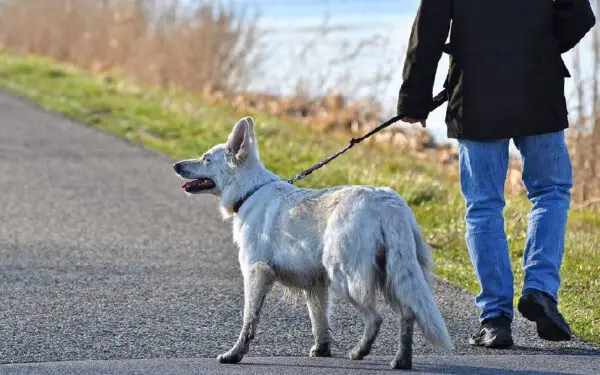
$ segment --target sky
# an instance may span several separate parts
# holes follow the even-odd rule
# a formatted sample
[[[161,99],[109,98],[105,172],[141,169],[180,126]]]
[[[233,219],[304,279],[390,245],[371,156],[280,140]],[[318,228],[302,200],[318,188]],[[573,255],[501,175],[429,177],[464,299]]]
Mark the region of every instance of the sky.
[[[263,48],[267,62],[262,73],[257,75],[252,89],[286,95],[296,91],[298,84],[310,93],[327,90],[338,91],[352,97],[374,96],[391,115],[394,109],[401,80],[402,62],[412,23],[419,4],[419,0],[307,0],[301,1],[279,0],[230,0],[232,4],[244,7],[251,12],[258,12],[260,25],[265,34]],[[428,126],[438,141],[445,141],[444,105],[430,115]],[[436,94],[440,90],[448,68],[448,58],[444,55],[439,65],[434,90]],[[583,57],[584,74],[591,74],[591,53],[585,53]],[[347,57],[361,42],[368,41],[367,46],[361,49],[357,57]],[[572,82],[567,81],[566,88],[567,98],[573,91]],[[563,56],[567,65],[571,66],[572,55],[568,53]],[[382,76],[376,85],[368,83],[377,75]],[[591,39],[587,36],[583,43],[589,45]],[[323,35],[323,29],[331,30]],[[577,104],[570,100],[571,105]]]

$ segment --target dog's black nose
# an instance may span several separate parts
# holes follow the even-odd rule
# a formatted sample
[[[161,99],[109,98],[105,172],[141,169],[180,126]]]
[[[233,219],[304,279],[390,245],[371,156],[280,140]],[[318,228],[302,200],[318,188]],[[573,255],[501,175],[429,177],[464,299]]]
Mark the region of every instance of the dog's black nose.
[[[175,172],[179,174],[180,173],[182,168],[181,163],[175,163],[173,166],[173,167],[175,171]]]

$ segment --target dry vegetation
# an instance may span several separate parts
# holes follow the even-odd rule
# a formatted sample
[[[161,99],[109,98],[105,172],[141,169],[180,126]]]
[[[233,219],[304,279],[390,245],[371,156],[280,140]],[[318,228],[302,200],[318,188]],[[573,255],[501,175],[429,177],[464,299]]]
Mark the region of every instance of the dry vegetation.
[[[59,61],[71,63],[95,72],[109,72],[131,76],[145,83],[194,91],[208,91],[243,88],[257,59],[256,51],[257,33],[256,24],[244,16],[243,12],[237,12],[211,3],[175,0],[3,0],[0,6],[0,43],[5,50],[47,56]],[[184,4],[189,10],[184,12]]]
[[[600,26],[596,26],[592,31],[591,46],[579,45],[573,53],[573,76],[576,88],[575,92],[577,107],[574,112],[577,116],[570,133],[569,144],[572,156],[575,177],[574,198],[580,207],[592,206],[600,208],[600,80]],[[587,52],[591,52],[592,58],[592,65],[591,74],[585,75],[582,67],[581,56]],[[600,0],[596,0],[596,9],[600,10]]]

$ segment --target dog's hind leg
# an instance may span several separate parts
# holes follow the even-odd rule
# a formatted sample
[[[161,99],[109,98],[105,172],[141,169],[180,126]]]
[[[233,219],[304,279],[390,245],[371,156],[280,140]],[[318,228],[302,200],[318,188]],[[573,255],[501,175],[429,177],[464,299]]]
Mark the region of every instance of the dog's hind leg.
[[[243,356],[248,352],[250,342],[254,337],[262,305],[267,294],[270,290],[275,280],[275,273],[266,263],[255,263],[244,276],[244,309],[243,326],[238,340],[232,349],[225,353],[218,356],[217,359],[220,363],[236,363],[242,360]]]
[[[401,327],[399,348],[397,354],[390,364],[390,367],[394,369],[412,369],[412,352],[415,316],[411,309],[405,306],[403,306],[401,310]]]
[[[336,267],[331,274],[332,285],[339,294],[346,299],[361,313],[364,324],[364,328],[363,335],[360,341],[349,353],[349,358],[355,360],[361,360],[370,353],[373,344],[379,332],[380,326],[383,320],[376,308],[376,294],[374,288],[375,285],[369,275],[365,277],[361,277],[353,282],[351,278],[341,272],[339,267]]]
[[[376,309],[375,272],[369,268],[363,268],[362,272],[356,269],[352,276],[348,275],[347,271],[344,271],[342,265],[336,262],[334,257],[329,257],[326,266],[331,285],[339,296],[349,301],[361,314],[365,325],[363,335],[358,345],[349,352],[349,357],[354,360],[361,360],[370,353],[373,344],[379,332],[380,326],[383,320]]]
[[[370,353],[373,344],[379,332],[380,326],[383,320],[379,313],[377,312],[375,307],[376,305],[374,295],[373,300],[368,303],[360,303],[351,299],[352,304],[360,311],[365,325],[363,335],[359,344],[350,351],[349,357],[354,360],[361,360]]]
[[[331,339],[329,330],[328,315],[328,306],[329,302],[328,291],[328,287],[326,286],[318,286],[313,289],[306,292],[307,304],[315,342],[311,348],[309,354],[312,357],[331,357],[330,341]]]
[[[365,325],[362,337],[358,345],[350,351],[349,357],[354,360],[360,360],[370,353],[374,342],[378,334],[382,319],[376,309],[376,301],[378,282],[378,271],[376,265],[376,246],[378,242],[379,228],[373,226],[371,222],[362,222],[358,216],[362,215],[360,208],[362,204],[354,204],[351,210],[338,210],[329,218],[327,227],[324,237],[323,262],[332,286],[339,295],[349,301],[361,314]]]

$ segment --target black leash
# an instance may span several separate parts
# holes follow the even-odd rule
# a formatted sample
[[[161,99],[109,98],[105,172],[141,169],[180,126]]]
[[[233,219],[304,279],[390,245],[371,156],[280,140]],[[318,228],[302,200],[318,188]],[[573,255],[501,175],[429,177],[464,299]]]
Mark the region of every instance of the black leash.
[[[376,133],[401,120],[405,116],[400,114],[391,118],[361,137],[357,138],[352,138],[346,147],[297,175],[286,181],[292,184],[303,179],[316,170],[320,169],[324,166],[349,150],[359,143],[370,137]],[[447,91],[444,89],[433,98],[431,112],[448,100]]]

